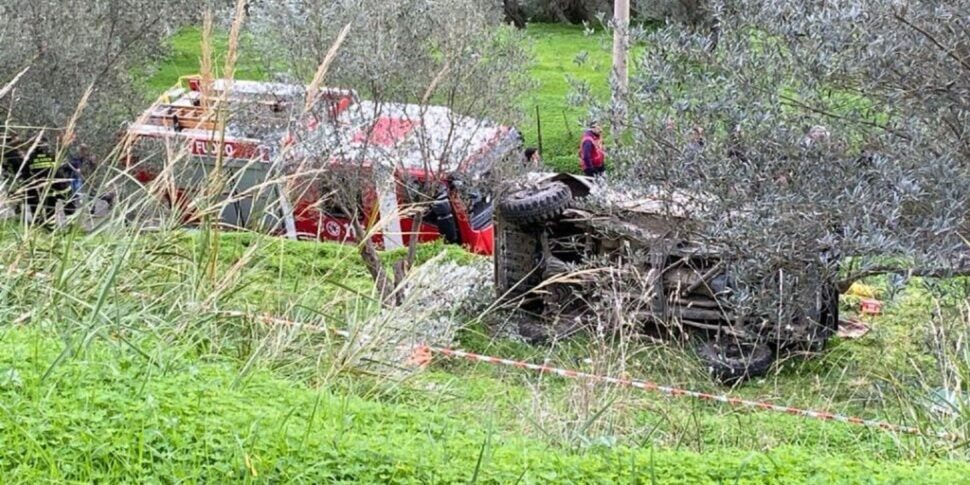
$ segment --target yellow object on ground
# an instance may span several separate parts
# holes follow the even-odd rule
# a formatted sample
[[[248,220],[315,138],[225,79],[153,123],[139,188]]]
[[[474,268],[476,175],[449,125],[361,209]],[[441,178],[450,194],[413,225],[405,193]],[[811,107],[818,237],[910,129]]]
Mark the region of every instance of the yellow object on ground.
[[[850,287],[846,293],[847,295],[856,296],[862,298],[877,298],[879,291],[874,287],[855,282]]]

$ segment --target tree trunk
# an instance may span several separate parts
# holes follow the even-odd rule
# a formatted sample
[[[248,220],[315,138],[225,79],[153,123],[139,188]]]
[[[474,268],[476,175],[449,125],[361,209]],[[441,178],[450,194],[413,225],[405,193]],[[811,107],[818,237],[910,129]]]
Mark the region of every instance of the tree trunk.
[[[614,133],[620,133],[626,110],[625,102],[628,90],[629,72],[627,58],[629,47],[630,0],[615,0],[614,9],[614,35],[613,58],[613,94],[614,114],[613,127]]]
[[[504,12],[506,21],[513,24],[517,28],[521,29],[526,27],[526,20],[525,13],[518,0],[503,0]]]
[[[946,278],[970,276],[970,266],[958,266],[950,268],[907,268],[898,266],[887,265],[883,266],[875,266],[857,270],[838,282],[837,285],[840,293],[845,293],[851,286],[855,282],[869,277],[887,274],[896,274],[905,275],[909,277],[934,278]]]
[[[399,260],[393,264],[394,284],[394,303],[398,306],[404,305],[405,294],[403,289],[407,274],[409,270],[406,261]]]
[[[394,290],[394,284],[388,276],[387,270],[379,259],[379,255],[373,242],[368,237],[359,247],[361,258],[373,279],[382,305],[387,306],[392,306],[392,297]]]
[[[586,7],[585,0],[549,0],[547,4],[546,9],[548,16],[562,23],[580,24],[586,21],[593,20],[593,16]]]
[[[419,240],[420,228],[424,221],[424,212],[417,214],[414,218],[412,224],[412,233],[409,242],[407,255],[404,263],[405,265],[405,270],[408,271],[413,267],[417,256],[417,251]]]
[[[395,303],[392,299],[395,291],[395,287],[394,283],[389,276],[387,271],[380,259],[378,251],[371,238],[367,237],[367,232],[356,218],[356,212],[349,211],[343,204],[338,204],[341,210],[346,214],[353,214],[351,218],[352,222],[351,226],[355,236],[359,243],[359,253],[364,264],[374,281],[381,304],[387,307],[391,306]]]

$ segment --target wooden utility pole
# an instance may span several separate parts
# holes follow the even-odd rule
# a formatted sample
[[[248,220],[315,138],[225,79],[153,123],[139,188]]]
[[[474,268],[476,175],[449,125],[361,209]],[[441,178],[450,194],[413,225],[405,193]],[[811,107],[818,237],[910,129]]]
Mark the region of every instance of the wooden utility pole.
[[[626,112],[626,106],[625,102],[628,91],[629,75],[628,61],[630,16],[630,0],[614,0],[614,36],[613,59],[613,105],[615,110],[613,124],[614,131],[618,131]]]

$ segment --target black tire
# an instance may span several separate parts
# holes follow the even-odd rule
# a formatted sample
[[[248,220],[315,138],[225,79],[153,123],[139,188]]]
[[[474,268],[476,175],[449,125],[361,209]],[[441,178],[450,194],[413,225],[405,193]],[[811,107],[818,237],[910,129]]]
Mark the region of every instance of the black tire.
[[[758,343],[741,343],[731,340],[719,340],[715,339],[702,342],[697,349],[698,356],[707,369],[709,374],[717,381],[723,384],[732,385],[753,377],[763,376],[767,373],[775,359],[772,348],[766,344]]]
[[[543,184],[539,186],[522,189],[512,193],[503,198],[499,204],[499,210],[506,221],[520,225],[525,225],[543,222],[562,214],[564,210],[568,208],[572,201],[572,192],[566,184],[557,181]]]
[[[539,240],[536,234],[520,231],[515,227],[502,223],[498,223],[494,226],[495,232],[495,254],[493,258],[495,283],[498,298],[510,299],[523,295],[537,286],[542,280],[542,272],[538,269],[539,257]]]

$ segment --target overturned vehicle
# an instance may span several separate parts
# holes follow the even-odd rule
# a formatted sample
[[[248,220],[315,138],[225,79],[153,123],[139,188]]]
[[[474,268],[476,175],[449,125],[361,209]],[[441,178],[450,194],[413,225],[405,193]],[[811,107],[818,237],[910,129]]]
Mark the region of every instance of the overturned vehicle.
[[[697,354],[713,378],[726,384],[765,374],[779,355],[791,351],[821,349],[838,327],[838,292],[836,282],[819,271],[816,278],[803,278],[799,283],[804,296],[797,309],[781,312],[752,304],[732,276],[731,264],[717,247],[692,240],[697,225],[691,216],[696,194],[664,192],[646,198],[607,194],[608,188],[592,179],[564,174],[529,174],[526,180],[510,184],[498,199],[495,227],[495,275],[498,298],[540,318],[544,328],[575,328],[593,320],[632,324],[640,331],[687,337],[697,343]],[[779,279],[762,282],[777,288]]]

